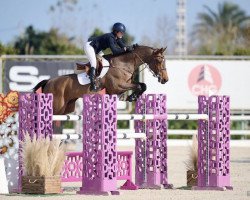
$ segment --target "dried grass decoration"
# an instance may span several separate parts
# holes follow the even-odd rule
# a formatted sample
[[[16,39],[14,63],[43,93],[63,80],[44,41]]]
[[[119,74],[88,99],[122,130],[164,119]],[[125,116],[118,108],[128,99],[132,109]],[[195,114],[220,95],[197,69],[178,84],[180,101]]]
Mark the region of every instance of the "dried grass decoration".
[[[185,162],[187,170],[187,186],[197,186],[198,172],[198,145],[197,134],[194,134],[192,138],[192,145],[189,150],[189,158],[187,162]]]
[[[40,194],[57,193],[61,193],[61,182],[60,175],[65,159],[65,154],[66,148],[64,144],[62,144],[60,140],[51,140],[48,138],[42,138],[38,137],[37,139],[35,136],[32,140],[28,133],[26,134],[24,140],[21,144],[22,144],[22,153],[23,169],[24,171],[22,179],[22,192],[25,193]]]

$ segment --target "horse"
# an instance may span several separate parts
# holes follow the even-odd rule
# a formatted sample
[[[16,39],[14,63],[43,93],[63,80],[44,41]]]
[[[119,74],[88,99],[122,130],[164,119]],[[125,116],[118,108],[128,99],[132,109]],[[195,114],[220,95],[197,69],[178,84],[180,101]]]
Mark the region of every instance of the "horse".
[[[148,67],[151,73],[158,78],[158,82],[165,84],[168,80],[168,76],[167,71],[165,67],[164,55],[163,54],[166,48],[155,49],[155,48],[144,46],[136,46],[133,51],[124,53],[119,55],[107,55],[103,57],[109,60],[110,66],[107,72],[99,81],[99,89],[101,90],[105,88],[107,94],[115,94],[120,95],[129,90],[133,90],[132,94],[127,97],[126,101],[134,101],[141,95],[146,91],[146,83],[135,82],[133,78],[138,71],[139,67],[144,64],[145,68]],[[46,80],[43,80],[36,85],[33,89],[33,92],[36,92],[40,87],[43,93],[52,93],[54,98],[53,103],[53,111],[55,115],[64,115],[75,111],[75,103],[77,99],[82,97],[84,93],[85,94],[92,94],[97,92],[90,91],[90,84],[82,85],[79,82],[77,78],[77,74],[68,74],[70,75],[65,75]]]

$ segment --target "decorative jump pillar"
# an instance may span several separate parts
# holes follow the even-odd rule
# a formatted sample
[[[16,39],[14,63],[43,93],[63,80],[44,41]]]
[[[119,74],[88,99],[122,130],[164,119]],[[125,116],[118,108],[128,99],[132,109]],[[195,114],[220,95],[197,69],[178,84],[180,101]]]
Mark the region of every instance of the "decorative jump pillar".
[[[116,149],[117,141],[117,95],[103,95],[96,94],[92,95],[84,95],[83,98],[83,171],[82,182],[83,184],[78,194],[85,194],[106,195],[110,193],[113,194],[120,194],[117,190],[117,153]]]
[[[52,138],[53,128],[52,128],[53,106],[53,95],[51,94],[45,94],[23,93],[19,95],[19,140],[23,140],[26,133],[29,133],[32,138],[35,134],[35,136],[48,137]]]
[[[19,96],[19,131],[18,135],[19,141],[23,141],[26,133],[30,134],[30,137],[33,138],[34,136],[39,137],[48,137],[52,138],[53,129],[52,128],[53,106],[53,98],[52,94],[21,93]],[[21,191],[21,177],[23,173],[22,165],[21,159],[22,161],[21,155],[22,147],[19,142],[19,191]]]
[[[140,139],[136,139],[135,156],[136,161],[135,174],[135,184],[141,188],[150,188],[159,189],[163,186],[165,188],[172,188],[172,185],[168,183],[167,167],[167,114],[166,99],[166,95],[162,94],[146,94],[148,95],[143,95],[137,100],[135,110],[135,114],[152,114],[156,116],[156,118],[151,120],[135,120],[135,132],[142,133],[146,133],[147,138],[146,140]],[[164,117],[157,118],[160,114]]]
[[[198,100],[199,106],[198,110],[199,114],[208,114],[209,120],[207,121],[203,120],[199,120],[198,137],[198,187],[194,187],[193,189],[210,190],[219,190],[232,189],[230,182],[230,116],[230,100],[229,96],[210,96],[212,97],[199,96]]]

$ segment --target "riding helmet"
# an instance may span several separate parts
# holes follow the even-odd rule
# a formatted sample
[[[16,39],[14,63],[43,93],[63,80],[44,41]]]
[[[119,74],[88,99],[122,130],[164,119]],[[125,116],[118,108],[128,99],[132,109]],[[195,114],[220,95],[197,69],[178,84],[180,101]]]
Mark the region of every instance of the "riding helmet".
[[[126,32],[126,28],[124,24],[118,22],[114,24],[112,30],[115,31],[125,33]]]

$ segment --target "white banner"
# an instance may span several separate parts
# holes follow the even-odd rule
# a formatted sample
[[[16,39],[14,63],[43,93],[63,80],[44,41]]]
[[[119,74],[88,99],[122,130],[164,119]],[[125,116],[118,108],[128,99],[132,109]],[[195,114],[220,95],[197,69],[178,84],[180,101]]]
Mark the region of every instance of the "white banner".
[[[198,109],[197,97],[199,94],[208,95],[218,94],[219,95],[229,95],[231,99],[231,109],[240,111],[245,110],[250,110],[250,94],[249,90],[250,82],[250,61],[242,60],[243,61],[227,60],[167,60],[166,65],[170,81],[165,84],[160,84],[154,76],[146,69],[143,76],[143,80],[147,85],[147,93],[166,93],[168,100],[168,109],[177,111],[194,110]]]

